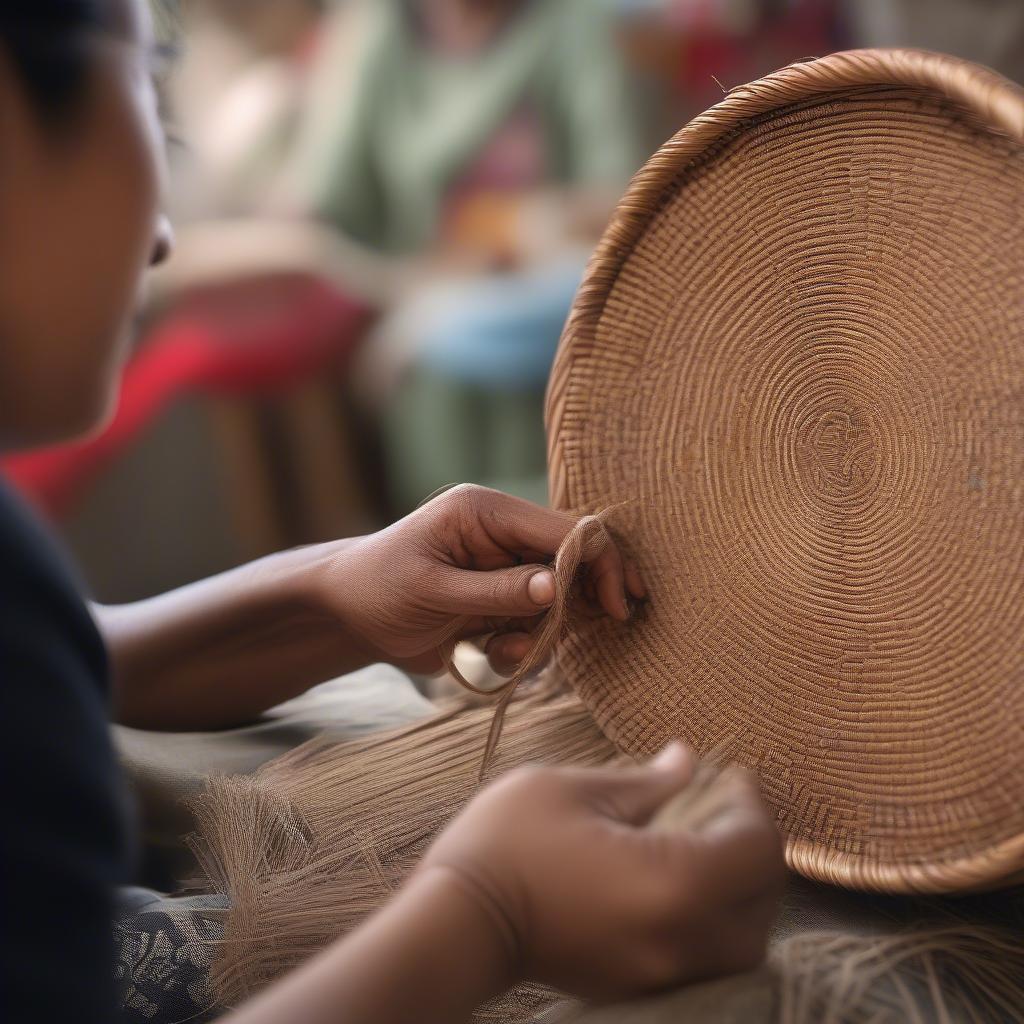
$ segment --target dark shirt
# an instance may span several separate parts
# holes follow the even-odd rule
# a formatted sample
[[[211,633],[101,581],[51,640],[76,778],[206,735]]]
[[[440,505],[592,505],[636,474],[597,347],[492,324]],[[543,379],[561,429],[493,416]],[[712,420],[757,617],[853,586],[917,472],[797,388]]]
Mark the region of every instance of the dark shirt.
[[[111,924],[114,886],[127,880],[129,861],[123,792],[109,734],[107,664],[104,646],[73,577],[54,543],[0,481],[0,740],[4,761],[3,890],[0,1019],[12,1022],[111,1022],[116,1017]]]

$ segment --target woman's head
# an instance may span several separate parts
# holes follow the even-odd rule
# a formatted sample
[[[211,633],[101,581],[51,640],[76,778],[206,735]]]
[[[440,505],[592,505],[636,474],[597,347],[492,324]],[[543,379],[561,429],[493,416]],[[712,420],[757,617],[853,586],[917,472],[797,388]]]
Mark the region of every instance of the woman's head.
[[[143,271],[169,249],[169,233],[159,208],[165,175],[164,146],[149,63],[154,44],[148,13],[141,0],[12,0],[0,6],[0,280],[0,441],[7,444],[31,444],[77,435],[99,423],[109,409]]]

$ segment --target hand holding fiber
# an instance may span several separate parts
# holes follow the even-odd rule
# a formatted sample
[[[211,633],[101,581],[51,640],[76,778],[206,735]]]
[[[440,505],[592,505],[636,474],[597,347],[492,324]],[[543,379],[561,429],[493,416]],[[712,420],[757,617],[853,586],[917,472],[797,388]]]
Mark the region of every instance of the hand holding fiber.
[[[700,816],[690,829],[649,827],[658,809],[687,788],[696,769],[691,752],[676,743],[648,764],[636,767],[589,769],[532,767],[511,772],[475,799],[430,848],[420,870],[442,869],[460,881],[503,942],[517,979],[543,982],[584,997],[607,999],[743,969],[760,962],[782,878],[782,844],[754,786],[746,775],[722,776],[713,814]]]
[[[499,670],[510,670],[533,646],[529,635],[538,618],[559,598],[557,571],[548,565],[581,520],[579,516],[564,512],[554,512],[483,487],[462,485],[445,491],[390,528],[331,550],[320,564],[319,600],[367,651],[368,658],[399,663],[415,671],[438,671],[444,662],[437,649],[461,639],[498,633],[488,646],[488,655]],[[601,613],[622,620],[629,617],[628,601],[645,597],[644,586],[604,528],[587,534],[576,561],[586,567],[584,589]]]

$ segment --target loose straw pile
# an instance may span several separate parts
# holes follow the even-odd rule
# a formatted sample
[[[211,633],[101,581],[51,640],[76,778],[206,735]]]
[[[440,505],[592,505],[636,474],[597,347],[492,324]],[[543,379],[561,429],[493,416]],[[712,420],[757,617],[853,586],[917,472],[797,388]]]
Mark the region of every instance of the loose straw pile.
[[[232,908],[211,977],[211,987],[221,1005],[236,1005],[359,924],[391,895],[413,868],[430,840],[479,789],[480,739],[489,726],[490,708],[453,707],[427,722],[384,735],[331,745],[314,740],[266,765],[250,778],[216,778],[195,805],[199,829],[196,851],[213,887],[230,895]],[[565,762],[589,766],[610,761],[617,753],[580,703],[573,697],[538,695],[522,698],[507,724],[491,775],[528,762]],[[537,986],[522,986],[481,1012],[480,1020],[521,1020],[554,1000],[554,994]]]
[[[479,740],[488,727],[490,709],[453,705],[431,720],[387,734],[338,744],[313,741],[265,766],[249,779],[215,778],[195,806],[200,832],[195,848],[213,886],[230,896],[231,907],[211,974],[211,988],[221,1006],[238,1004],[360,924],[400,887],[434,836],[478,790]],[[1024,1020],[1024,943],[1009,932],[952,919],[946,923],[888,936],[860,936],[838,931],[803,932],[781,941],[772,953],[780,1024],[922,1024]],[[517,700],[489,775],[532,761],[599,765],[619,756],[576,698],[540,693]],[[508,1023],[528,1020],[562,1002],[562,995],[540,986],[524,984],[482,1008],[478,1020]],[[653,827],[687,828],[707,810],[717,772],[704,766],[693,784],[658,815]]]
[[[776,949],[773,958],[779,980],[779,1024],[968,1024],[1024,1021],[1024,945],[1019,937],[999,929],[961,924],[926,928],[891,936],[862,936],[830,931],[803,932],[786,940]]]

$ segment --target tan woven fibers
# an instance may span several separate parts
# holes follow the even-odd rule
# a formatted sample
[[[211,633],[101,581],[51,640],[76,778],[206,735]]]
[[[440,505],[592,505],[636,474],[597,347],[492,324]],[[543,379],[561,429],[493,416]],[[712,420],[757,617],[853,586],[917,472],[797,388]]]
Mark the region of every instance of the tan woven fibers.
[[[354,927],[382,904],[412,870],[430,840],[479,788],[480,757],[493,709],[457,707],[422,724],[374,737],[338,744],[311,742],[261,768],[252,778],[215,778],[195,805],[201,837],[196,850],[213,886],[230,895],[232,907],[210,980],[220,1005],[235,1005]],[[576,697],[535,696],[516,701],[507,720],[491,776],[526,762],[606,763],[617,754]],[[539,986],[521,986],[479,1013],[479,1020],[521,1020],[557,997]]]
[[[679,734],[704,752],[715,748],[756,769],[789,841],[789,863],[802,874],[848,886],[894,891],[949,891],[991,885],[1024,866],[1024,93],[990,72],[942,56],[904,51],[855,51],[793,66],[737,91],[681,131],[636,177],[592,261],[556,358],[548,396],[549,464],[554,505],[583,512],[626,502],[607,522],[633,552],[653,595],[639,622],[625,627],[604,620],[568,635],[558,663],[610,738],[631,755],[648,754]]]
[[[778,979],[778,1024],[902,1024],[1019,1022],[1024,1016],[1024,946],[1018,936],[1006,930],[960,922],[884,936],[863,936],[827,930],[803,932],[785,939],[773,952],[771,960]]]
[[[231,897],[231,908],[211,979],[220,1004],[238,1003],[354,927],[382,904],[413,869],[424,846],[475,791],[481,743],[490,719],[490,709],[455,708],[422,724],[372,738],[339,744],[310,743],[264,767],[254,778],[216,779],[196,804],[204,840],[199,849],[212,881]],[[934,902],[920,906],[927,927],[878,935],[841,931],[799,931],[777,943],[771,955],[779,1024],[902,1024],[906,1021],[988,1022],[1017,1020],[1024,1001],[1024,947],[1007,928],[976,925]],[[517,701],[511,710],[494,773],[530,760],[564,760],[588,765],[614,760],[617,753],[576,698],[537,696]],[[478,1020],[520,1024],[563,1000],[556,992],[526,984],[492,1002],[478,1014]],[[655,828],[672,818],[684,825],[706,805],[714,773],[702,768],[695,783],[660,813]],[[1024,911],[1020,894],[1002,896]],[[570,1022],[575,1012],[543,1018]],[[676,1015],[652,1014],[643,1019],[674,1020]]]

